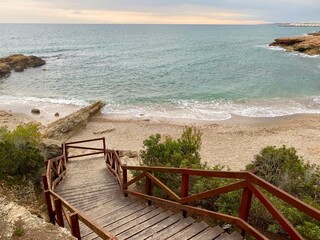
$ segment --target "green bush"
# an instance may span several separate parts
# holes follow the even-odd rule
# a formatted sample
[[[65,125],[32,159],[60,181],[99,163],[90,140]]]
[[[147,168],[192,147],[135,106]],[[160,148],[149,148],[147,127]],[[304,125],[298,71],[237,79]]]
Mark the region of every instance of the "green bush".
[[[277,148],[273,146],[268,146],[260,151],[260,154],[256,155],[254,160],[251,165],[246,166],[247,170],[255,169],[258,176],[262,178],[292,195],[319,209],[320,209],[320,171],[318,166],[305,163],[301,156],[299,157],[295,149],[284,146]],[[293,207],[285,203],[269,194],[266,194],[271,201],[287,218],[306,239],[320,240],[320,223],[310,218]],[[265,229],[268,229],[278,233],[282,231],[279,226],[274,220],[270,219],[269,215],[266,210],[261,208],[258,204],[253,204],[250,212],[251,222]]]
[[[144,150],[140,151],[140,155],[142,160],[141,165],[167,167],[200,169],[207,170],[222,170],[226,167],[218,165],[212,168],[209,168],[206,163],[202,164],[200,156],[201,140],[202,133],[196,127],[185,127],[181,137],[175,140],[168,136],[163,138],[160,134],[152,135],[143,142],[144,146]],[[194,176],[191,176],[189,180],[189,195],[191,195],[211,189],[228,184],[228,180],[216,178],[210,178]],[[181,175],[175,174],[157,172],[153,174],[162,182],[177,194],[180,195],[181,187]],[[212,198],[204,199],[196,202],[194,205],[200,205],[212,210],[217,210],[215,203],[218,197],[214,197]],[[153,194],[157,196],[166,197],[162,190],[155,186],[153,189]],[[134,173],[136,176],[138,173]]]
[[[0,179],[15,179],[19,181],[24,180],[30,180],[35,183],[39,182],[41,173],[43,169],[44,165],[44,159],[38,147],[40,140],[40,134],[37,125],[33,124],[28,124],[24,125],[19,125],[14,131],[10,131],[6,128],[0,128]]]

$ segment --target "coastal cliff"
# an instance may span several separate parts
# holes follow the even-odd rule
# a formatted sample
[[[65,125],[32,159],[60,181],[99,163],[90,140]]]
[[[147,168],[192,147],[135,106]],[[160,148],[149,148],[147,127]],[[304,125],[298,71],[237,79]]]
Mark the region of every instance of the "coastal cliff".
[[[286,49],[286,51],[290,52],[295,51],[303,53],[309,55],[320,55],[320,32],[314,32],[316,33],[311,33],[306,36],[301,36],[284,38],[280,38],[273,40],[275,41],[268,45],[271,46],[277,46]]]
[[[46,62],[42,59],[38,57],[34,56],[25,56],[21,54],[15,54],[17,55],[12,55],[4,58],[0,58],[0,78],[9,76],[12,70],[16,72],[21,72],[25,69],[33,67],[33,68],[41,66],[46,64]]]

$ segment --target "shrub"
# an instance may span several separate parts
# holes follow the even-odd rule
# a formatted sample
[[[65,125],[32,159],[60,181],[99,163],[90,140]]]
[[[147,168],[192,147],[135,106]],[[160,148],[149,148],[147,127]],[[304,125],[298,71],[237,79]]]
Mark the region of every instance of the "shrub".
[[[318,166],[305,163],[302,157],[298,156],[295,149],[284,146],[277,148],[273,146],[268,146],[260,151],[260,154],[256,155],[254,160],[251,165],[246,166],[247,170],[256,169],[256,174],[262,178],[292,195],[319,209],[320,209],[320,171]],[[273,203],[288,219],[306,239],[315,239],[320,240],[320,226],[318,222],[310,218],[293,207],[270,195],[271,194],[266,194]],[[281,232],[281,230],[277,224],[269,218],[265,210],[260,210],[260,206],[253,204],[250,213],[252,222],[259,225],[264,228],[271,229],[275,232]]]
[[[41,173],[44,165],[43,163],[44,159],[38,147],[40,140],[40,134],[37,125],[33,124],[27,124],[25,125],[19,125],[14,131],[10,131],[6,128],[0,128],[0,178],[5,179],[11,179],[13,178],[17,180],[30,180],[35,183],[39,182]]]
[[[172,139],[169,135],[163,138],[160,134],[152,135],[143,142],[144,146],[144,150],[140,151],[140,155],[142,160],[141,164],[149,166],[174,167],[177,168],[188,168],[208,170],[222,170],[226,167],[218,165],[212,168],[209,168],[206,163],[202,164],[200,156],[201,140],[202,133],[196,127],[185,127],[181,137],[176,140]],[[195,194],[201,192],[227,184],[229,180],[214,178],[199,177],[197,176],[191,176],[189,180],[189,194]],[[173,174],[157,172],[154,175],[162,182],[177,194],[180,195],[181,187],[181,176],[177,174]],[[215,203],[218,197],[213,197],[196,202],[194,205],[200,205],[208,209],[217,210]],[[165,197],[162,191],[155,186],[153,189],[153,194],[157,196]]]

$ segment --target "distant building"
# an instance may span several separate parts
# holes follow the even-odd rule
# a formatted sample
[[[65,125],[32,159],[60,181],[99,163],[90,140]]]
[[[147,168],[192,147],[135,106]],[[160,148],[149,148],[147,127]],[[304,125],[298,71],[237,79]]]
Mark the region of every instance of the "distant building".
[[[320,22],[316,23],[281,23],[277,24],[280,26],[287,27],[320,27]]]

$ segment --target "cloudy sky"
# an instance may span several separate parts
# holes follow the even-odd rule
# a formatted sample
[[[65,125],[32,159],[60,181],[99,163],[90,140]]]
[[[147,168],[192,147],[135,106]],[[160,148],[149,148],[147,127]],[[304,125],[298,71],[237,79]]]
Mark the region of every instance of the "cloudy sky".
[[[173,24],[254,24],[276,22],[320,22],[320,0],[156,0],[47,0],[0,0],[0,23],[120,23]]]

